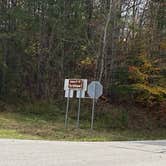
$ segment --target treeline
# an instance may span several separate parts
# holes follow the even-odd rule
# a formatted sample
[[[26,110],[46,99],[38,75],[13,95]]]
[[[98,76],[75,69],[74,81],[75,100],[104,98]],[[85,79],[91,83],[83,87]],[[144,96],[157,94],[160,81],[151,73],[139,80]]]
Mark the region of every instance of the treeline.
[[[137,104],[150,107],[157,105],[163,105],[166,98],[166,12],[166,4],[165,0],[0,0],[0,97],[6,97],[10,96],[12,97],[27,98],[32,100],[39,99],[54,99],[63,97],[63,82],[65,77],[78,78],[86,78],[90,80],[99,80],[104,84],[105,96],[110,96],[112,102]]]

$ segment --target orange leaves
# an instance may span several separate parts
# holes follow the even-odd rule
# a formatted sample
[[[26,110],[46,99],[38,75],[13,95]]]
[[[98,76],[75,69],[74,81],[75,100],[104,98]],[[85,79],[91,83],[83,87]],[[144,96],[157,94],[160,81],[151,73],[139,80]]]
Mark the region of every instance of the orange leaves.
[[[132,73],[136,70],[136,67],[134,66],[129,66],[128,70],[131,74]]]

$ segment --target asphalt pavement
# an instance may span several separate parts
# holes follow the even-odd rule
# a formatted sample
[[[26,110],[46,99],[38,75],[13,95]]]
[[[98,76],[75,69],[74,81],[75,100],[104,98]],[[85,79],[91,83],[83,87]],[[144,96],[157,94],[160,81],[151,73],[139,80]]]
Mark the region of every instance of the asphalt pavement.
[[[18,140],[0,139],[0,166],[166,166],[166,140],[160,141],[147,141],[125,142],[71,142],[49,141],[25,140]]]

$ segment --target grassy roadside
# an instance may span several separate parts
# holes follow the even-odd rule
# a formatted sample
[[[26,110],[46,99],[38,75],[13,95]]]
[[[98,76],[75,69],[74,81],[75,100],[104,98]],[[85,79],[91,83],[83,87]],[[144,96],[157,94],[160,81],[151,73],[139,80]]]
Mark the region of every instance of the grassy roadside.
[[[69,122],[69,126],[68,130],[64,129],[64,112],[62,111],[54,105],[42,104],[37,104],[35,105],[26,105],[19,107],[15,108],[11,108],[7,110],[2,110],[0,113],[0,138],[5,138],[28,139],[34,139],[57,140],[80,141],[117,141],[124,140],[122,141],[131,140],[149,140],[162,139],[166,139],[166,130],[164,129],[150,130],[146,129],[136,130],[117,128],[119,129],[107,128],[99,128],[98,126],[102,126],[101,119],[95,121],[96,127],[94,131],[89,130],[90,123],[90,119],[85,120],[86,114],[80,118],[85,119],[81,121],[81,129],[76,129],[75,126],[76,120],[75,122],[75,117],[71,111]]]

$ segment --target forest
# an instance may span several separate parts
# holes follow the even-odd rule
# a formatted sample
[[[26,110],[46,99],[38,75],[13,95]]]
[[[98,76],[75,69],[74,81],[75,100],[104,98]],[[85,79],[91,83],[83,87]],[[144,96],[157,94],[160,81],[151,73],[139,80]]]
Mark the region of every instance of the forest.
[[[104,85],[104,94],[99,100],[99,108],[103,105],[108,105],[108,110],[110,105],[126,107],[128,108],[133,107],[142,113],[141,115],[142,119],[145,114],[152,114],[152,118],[156,120],[159,127],[166,127],[166,119],[166,0],[0,0],[0,100],[7,103],[12,100],[12,103],[17,104],[17,100],[29,103],[41,101],[49,103],[56,101],[60,101],[64,102],[64,93],[63,86],[65,78],[83,78],[89,81],[98,80]]]

